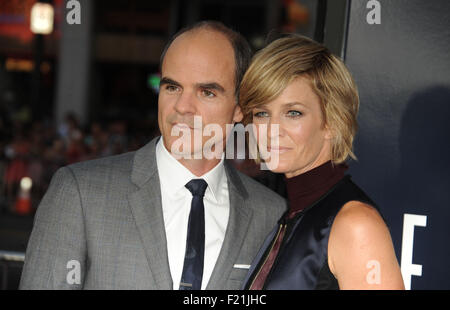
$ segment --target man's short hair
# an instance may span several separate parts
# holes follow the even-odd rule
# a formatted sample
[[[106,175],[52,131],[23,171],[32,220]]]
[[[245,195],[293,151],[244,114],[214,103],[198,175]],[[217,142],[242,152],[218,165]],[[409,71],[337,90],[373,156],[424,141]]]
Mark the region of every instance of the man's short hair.
[[[216,31],[224,35],[229,41],[233,47],[235,60],[235,95],[237,100],[239,97],[240,84],[251,60],[252,54],[252,50],[247,40],[239,33],[226,26],[222,23],[217,21],[201,21],[183,28],[174,35],[170,39],[166,44],[160,58],[160,69],[161,71],[164,58],[170,46],[175,39],[181,35],[188,32],[203,29]]]

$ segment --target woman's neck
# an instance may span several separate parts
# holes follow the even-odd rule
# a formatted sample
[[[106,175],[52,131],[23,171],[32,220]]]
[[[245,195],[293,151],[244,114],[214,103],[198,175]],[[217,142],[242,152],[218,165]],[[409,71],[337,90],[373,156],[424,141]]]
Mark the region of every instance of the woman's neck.
[[[333,187],[338,182],[343,178],[348,167],[346,164],[334,164],[330,161],[328,161],[306,172],[290,178],[285,178],[287,189],[289,205],[289,217],[290,217],[307,207],[316,201]]]

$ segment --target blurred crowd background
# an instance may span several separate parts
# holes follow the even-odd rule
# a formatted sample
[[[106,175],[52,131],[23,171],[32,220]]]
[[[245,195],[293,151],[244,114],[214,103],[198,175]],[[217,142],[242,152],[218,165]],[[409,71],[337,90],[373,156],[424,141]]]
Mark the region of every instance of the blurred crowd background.
[[[76,116],[72,114],[67,115],[64,122],[58,125],[50,120],[29,120],[17,119],[14,114],[14,119],[2,119],[1,124],[2,138],[0,164],[0,170],[2,177],[1,186],[2,190],[1,201],[3,212],[14,213],[32,213],[45,192],[54,173],[58,168],[72,163],[136,150],[147,142],[158,133],[154,128],[154,124],[145,122],[139,126],[131,124],[127,120],[95,121],[86,126],[82,126]],[[20,184],[24,177],[28,177],[32,180],[31,193],[31,210],[16,210],[15,205],[20,189]]]

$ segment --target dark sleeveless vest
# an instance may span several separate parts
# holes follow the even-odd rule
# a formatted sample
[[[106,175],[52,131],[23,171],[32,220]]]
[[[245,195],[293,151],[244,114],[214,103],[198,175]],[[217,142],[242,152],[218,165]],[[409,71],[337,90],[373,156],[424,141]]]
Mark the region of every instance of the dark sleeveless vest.
[[[356,185],[352,182],[351,177],[347,175],[317,201],[300,212],[294,218],[286,220],[286,216],[282,217],[278,225],[267,238],[255,259],[244,282],[244,289],[248,289],[251,285],[273,244],[276,237],[283,225],[286,225],[286,232],[276,259],[262,289],[275,290],[332,290],[339,289],[338,282],[329,269],[328,264],[328,241],[331,228],[335,217],[342,207],[349,201],[359,201],[376,207],[370,198]]]

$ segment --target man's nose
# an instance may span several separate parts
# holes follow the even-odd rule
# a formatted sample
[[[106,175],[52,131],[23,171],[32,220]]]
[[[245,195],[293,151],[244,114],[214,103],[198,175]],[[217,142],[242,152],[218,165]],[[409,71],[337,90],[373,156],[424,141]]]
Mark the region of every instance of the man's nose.
[[[178,97],[176,102],[174,108],[178,113],[183,114],[195,114],[195,101],[196,103],[195,97],[193,93],[189,91],[183,91]]]

